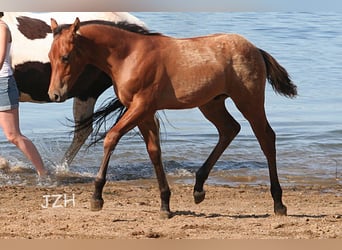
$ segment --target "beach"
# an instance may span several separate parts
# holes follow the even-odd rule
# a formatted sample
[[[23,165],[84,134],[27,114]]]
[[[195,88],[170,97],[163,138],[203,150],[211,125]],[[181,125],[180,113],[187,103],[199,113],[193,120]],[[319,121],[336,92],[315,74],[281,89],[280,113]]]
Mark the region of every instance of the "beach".
[[[105,201],[103,209],[97,212],[90,211],[90,200],[93,190],[93,183],[77,183],[64,186],[51,187],[37,186],[2,186],[0,200],[0,239],[7,239],[342,239],[342,186],[338,184],[312,185],[283,187],[283,201],[288,209],[288,216],[275,216],[273,212],[273,202],[267,185],[241,185],[236,187],[220,185],[206,185],[206,199],[199,205],[194,204],[192,194],[193,186],[188,184],[180,184],[171,179],[170,184],[172,193],[170,206],[174,216],[169,219],[160,219],[159,214],[160,201],[157,184],[155,179],[142,180],[110,182],[106,184],[103,193],[103,197]]]

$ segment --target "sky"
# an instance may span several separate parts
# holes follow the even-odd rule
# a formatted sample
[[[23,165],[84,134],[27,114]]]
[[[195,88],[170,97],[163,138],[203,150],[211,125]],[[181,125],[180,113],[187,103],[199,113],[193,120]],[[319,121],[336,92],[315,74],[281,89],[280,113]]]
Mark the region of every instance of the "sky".
[[[56,1],[36,0],[12,0],[5,3],[1,3],[3,11],[89,11],[235,11],[233,12],[242,11],[305,11],[309,12],[318,11],[342,11],[342,1],[338,0],[292,0],[211,0],[95,0],[60,0]]]

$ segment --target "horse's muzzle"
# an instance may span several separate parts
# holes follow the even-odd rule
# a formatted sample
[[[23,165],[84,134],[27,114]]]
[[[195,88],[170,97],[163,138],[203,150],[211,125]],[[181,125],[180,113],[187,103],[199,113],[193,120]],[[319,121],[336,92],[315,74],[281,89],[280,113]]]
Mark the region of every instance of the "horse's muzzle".
[[[48,93],[49,97],[52,102],[63,102],[67,99],[66,96],[67,95],[63,95],[57,91],[49,91]]]
[[[50,82],[50,86],[48,92],[49,97],[52,102],[63,102],[67,99],[68,95],[67,93],[68,91],[67,85],[68,87],[68,85],[63,82],[58,83],[60,84],[55,84],[52,82]]]

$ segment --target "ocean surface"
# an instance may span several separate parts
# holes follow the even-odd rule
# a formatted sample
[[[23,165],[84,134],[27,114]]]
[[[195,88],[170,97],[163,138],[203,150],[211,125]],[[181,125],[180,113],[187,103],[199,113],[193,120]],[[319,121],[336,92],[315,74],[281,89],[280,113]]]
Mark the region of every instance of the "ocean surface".
[[[276,12],[236,13],[165,13],[161,12],[149,13],[132,13],[145,22],[150,30],[178,38],[198,36],[214,33],[240,33],[259,47],[273,55],[281,65],[285,67],[298,87],[299,96],[292,100],[276,94],[267,83],[265,106],[269,122],[277,134],[277,161],[280,183],[284,186],[331,183],[342,184],[342,13],[295,13]],[[96,174],[102,157],[102,143],[90,148],[83,147],[69,168],[59,164],[72,139],[66,118],[72,118],[72,99],[62,104],[46,104],[20,103],[20,119],[22,132],[34,142],[40,152],[47,167],[53,174],[53,185],[66,185],[77,182],[90,182]],[[162,148],[165,167],[168,176],[181,183],[194,183],[194,174],[206,159],[215,145],[218,137],[216,130],[202,115],[197,109],[177,111],[167,110],[159,113],[162,120]],[[207,183],[221,185],[256,185],[269,183],[267,162],[249,125],[236,108],[229,98],[226,102],[229,111],[241,125],[241,131],[219,160],[213,169]],[[133,131],[122,138],[111,159],[107,177],[113,181],[150,178],[155,176],[142,139]],[[33,167],[17,148],[8,142],[0,131],[0,155],[9,160],[12,170],[0,170],[0,185],[35,185],[39,184]],[[113,94],[110,89],[101,96],[98,104]]]

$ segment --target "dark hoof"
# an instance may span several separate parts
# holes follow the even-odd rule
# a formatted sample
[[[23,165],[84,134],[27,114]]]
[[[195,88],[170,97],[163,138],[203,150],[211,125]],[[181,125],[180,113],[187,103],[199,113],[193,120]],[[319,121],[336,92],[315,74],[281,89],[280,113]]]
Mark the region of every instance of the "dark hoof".
[[[169,211],[160,211],[160,219],[170,219],[172,217],[172,213]]]
[[[274,209],[275,215],[280,216],[287,216],[287,207],[283,205],[278,205],[280,206],[275,206]]]
[[[91,202],[91,211],[100,211],[103,207],[104,202],[103,199],[92,199]]]
[[[198,204],[202,202],[205,198],[205,192],[204,190],[200,192],[198,191],[194,191],[193,195],[194,197],[195,204]]]

